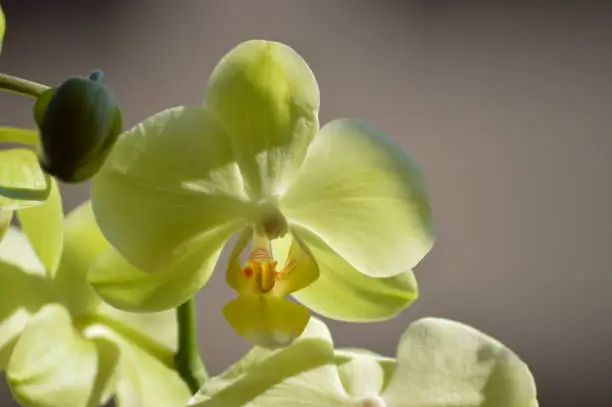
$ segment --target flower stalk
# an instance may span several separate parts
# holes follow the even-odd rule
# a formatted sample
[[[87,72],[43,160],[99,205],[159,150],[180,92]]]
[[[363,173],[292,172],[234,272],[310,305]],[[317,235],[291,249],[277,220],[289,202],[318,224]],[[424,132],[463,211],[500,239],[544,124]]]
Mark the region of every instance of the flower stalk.
[[[0,73],[0,90],[19,94],[31,97],[36,99],[44,92],[50,88],[45,85],[7,74]]]
[[[192,393],[196,393],[208,379],[208,374],[199,353],[197,339],[197,325],[196,318],[195,299],[192,298],[176,308],[178,327],[178,349],[175,355],[175,367],[178,373],[188,386]]]

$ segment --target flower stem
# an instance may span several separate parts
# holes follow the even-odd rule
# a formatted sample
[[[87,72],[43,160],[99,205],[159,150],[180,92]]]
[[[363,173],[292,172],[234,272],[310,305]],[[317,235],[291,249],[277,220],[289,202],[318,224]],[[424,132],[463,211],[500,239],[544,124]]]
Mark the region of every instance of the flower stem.
[[[208,374],[199,354],[197,339],[197,329],[196,320],[195,299],[193,297],[177,308],[178,334],[178,350],[175,356],[175,362],[176,370],[189,387],[194,395],[208,378]]]
[[[44,92],[49,89],[49,87],[38,83],[21,78],[6,74],[0,72],[0,90],[19,94],[30,97],[37,98]]]

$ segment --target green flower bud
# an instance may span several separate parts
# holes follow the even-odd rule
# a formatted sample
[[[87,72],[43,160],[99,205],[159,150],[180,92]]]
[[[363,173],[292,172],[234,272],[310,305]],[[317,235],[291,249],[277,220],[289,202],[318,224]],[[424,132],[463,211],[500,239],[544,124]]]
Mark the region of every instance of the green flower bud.
[[[94,71],[88,78],[74,77],[67,80],[55,89],[51,89],[40,96],[34,108],[34,115],[40,131],[41,149],[40,166],[48,173],[60,180],[69,183],[79,183],[91,178],[101,167],[122,129],[122,117],[121,112],[109,90],[99,82],[102,76],[102,71]]]

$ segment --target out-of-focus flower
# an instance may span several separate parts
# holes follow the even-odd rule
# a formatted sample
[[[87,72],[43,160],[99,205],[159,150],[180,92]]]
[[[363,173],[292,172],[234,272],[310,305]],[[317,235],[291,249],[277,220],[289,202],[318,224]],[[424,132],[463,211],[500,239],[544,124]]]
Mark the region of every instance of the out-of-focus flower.
[[[5,15],[0,5],[0,53],[2,49],[2,43],[3,41],[6,28]]]
[[[104,235],[129,262],[144,271],[123,272],[118,259],[98,264],[92,274],[92,284],[109,303],[128,310],[156,310],[175,307],[194,295],[208,280],[227,241],[235,232],[241,232],[228,264],[227,281],[235,290],[238,296],[223,309],[227,320],[238,333],[256,343],[271,347],[286,345],[302,332],[309,319],[308,307],[323,315],[347,321],[371,321],[393,317],[417,297],[417,286],[411,270],[426,255],[433,243],[430,208],[420,169],[395,141],[382,132],[356,119],[338,119],[318,129],[319,89],[311,70],[301,57],[282,43],[249,40],[229,52],[215,68],[206,86],[204,107],[179,107],[160,112],[123,134],[93,182],[93,209]],[[250,243],[248,260],[241,264],[241,256]],[[301,304],[285,299],[291,293]]]
[[[0,131],[0,241],[11,223],[15,209],[30,207],[37,205],[45,201],[51,191],[52,183],[46,178],[37,161],[35,152],[29,149],[21,147],[9,149],[2,148],[3,143],[14,143],[30,145],[37,145],[38,137],[35,131],[20,128],[1,126]],[[1,54],[6,27],[5,15],[0,4],[0,52]]]
[[[32,149],[22,145],[12,146],[17,143],[32,147],[38,144],[38,133],[33,130],[11,127],[0,127],[0,211],[7,213],[22,208],[35,206],[45,201],[49,195],[52,185],[50,178],[40,167],[36,152]],[[3,143],[11,143],[11,148],[4,148]]]
[[[400,339],[396,358],[384,357],[361,349],[343,349],[334,351],[329,332],[321,321],[312,319],[304,334],[291,345],[281,350],[272,351],[255,347],[242,359],[222,374],[210,380],[190,402],[189,406],[206,407],[218,406],[279,407],[298,405],[328,407],[439,407],[457,406],[466,407],[538,407],[534,380],[526,364],[514,353],[496,340],[464,324],[440,318],[424,318],[412,323]]]
[[[188,388],[173,369],[176,327],[173,313],[133,314],[117,310],[104,303],[88,284],[87,273],[92,263],[109,249],[109,245],[97,228],[89,204],[85,204],[75,210],[62,222],[61,204],[57,187],[55,183],[47,201],[39,205],[17,211],[22,230],[10,226],[0,244],[0,369],[4,370],[14,398],[24,407],[91,407],[101,405],[114,396],[118,406],[168,407],[184,405],[190,394]]]

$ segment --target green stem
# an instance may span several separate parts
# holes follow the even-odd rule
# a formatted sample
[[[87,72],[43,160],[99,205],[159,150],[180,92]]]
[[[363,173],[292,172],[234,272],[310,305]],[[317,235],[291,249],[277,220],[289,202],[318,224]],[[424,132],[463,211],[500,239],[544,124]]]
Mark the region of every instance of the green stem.
[[[197,329],[196,320],[195,299],[192,298],[177,308],[178,334],[178,350],[175,356],[175,366],[179,374],[189,387],[194,395],[208,378],[208,374],[199,354],[197,339]]]
[[[31,81],[25,79],[2,73],[0,73],[0,90],[11,92],[35,98],[37,98],[50,87]]]

